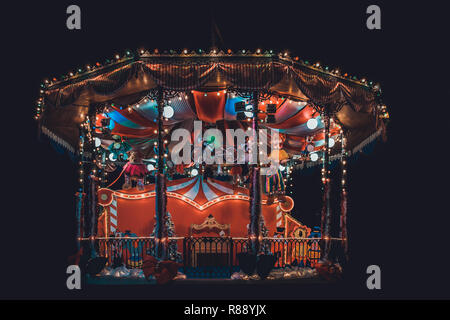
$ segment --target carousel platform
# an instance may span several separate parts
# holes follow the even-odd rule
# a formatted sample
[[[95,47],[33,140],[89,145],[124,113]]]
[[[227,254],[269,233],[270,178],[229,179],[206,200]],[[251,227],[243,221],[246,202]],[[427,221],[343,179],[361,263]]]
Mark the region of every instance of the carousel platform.
[[[218,285],[222,286],[223,285],[229,286],[246,284],[244,285],[252,285],[256,286],[261,285],[265,286],[267,285],[290,284],[308,285],[323,284],[328,284],[329,282],[318,277],[314,277],[312,278],[279,279],[267,280],[240,280],[217,278],[209,278],[207,279],[195,278],[171,281],[168,285],[173,286],[177,286]],[[135,279],[103,277],[93,277],[87,276],[86,281],[89,286],[139,286],[158,285],[154,279],[149,280],[143,279]]]

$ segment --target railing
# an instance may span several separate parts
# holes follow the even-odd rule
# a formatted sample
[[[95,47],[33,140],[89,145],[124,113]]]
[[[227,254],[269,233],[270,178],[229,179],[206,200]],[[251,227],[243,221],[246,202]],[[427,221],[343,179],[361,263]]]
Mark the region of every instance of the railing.
[[[212,237],[178,237],[169,239],[170,254],[174,258],[177,251],[183,265],[183,272],[190,278],[212,278],[228,277],[234,272],[239,270],[239,253],[248,252],[248,238]],[[277,258],[275,268],[284,267],[295,263],[306,266],[313,266],[320,258],[320,243],[321,239],[313,238],[263,238],[261,242],[261,250],[266,253],[273,253]],[[107,265],[111,266],[123,264],[128,268],[141,268],[145,254],[153,254],[154,244],[154,237],[144,237],[132,238],[122,237],[120,238],[96,238],[96,249],[99,254],[107,258]]]

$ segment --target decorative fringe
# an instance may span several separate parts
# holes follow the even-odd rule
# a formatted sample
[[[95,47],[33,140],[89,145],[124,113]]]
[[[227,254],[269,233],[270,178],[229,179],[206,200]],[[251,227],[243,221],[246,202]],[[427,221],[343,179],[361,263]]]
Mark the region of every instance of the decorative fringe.
[[[354,149],[353,147],[352,154],[353,154],[359,151],[364,147],[373,141],[379,136],[380,136],[383,130],[381,128],[364,140],[357,146]]]
[[[43,133],[51,139],[60,145],[65,148],[72,153],[75,154],[75,149],[66,141],[56,135],[47,128],[45,126],[41,126],[41,129],[42,133]]]
[[[374,133],[364,140],[351,151],[348,152],[347,157],[358,152],[359,151],[364,147],[379,137],[383,132],[383,128],[381,128]],[[321,161],[317,161],[313,162],[309,161],[305,163],[304,162],[297,164],[293,166],[293,169],[299,169],[301,170],[305,168],[311,168],[322,164],[322,162]],[[330,162],[337,161],[335,160],[339,160],[342,158],[342,154],[335,154],[337,155],[330,156]]]
[[[314,167],[318,165],[322,165],[322,163],[321,161],[317,161],[313,162],[309,161],[304,166],[303,164],[300,166],[298,167],[296,166],[293,168],[298,169],[303,169],[304,167],[309,168],[310,168]],[[342,159],[341,158],[341,154],[337,154],[329,157],[330,161],[331,162]]]

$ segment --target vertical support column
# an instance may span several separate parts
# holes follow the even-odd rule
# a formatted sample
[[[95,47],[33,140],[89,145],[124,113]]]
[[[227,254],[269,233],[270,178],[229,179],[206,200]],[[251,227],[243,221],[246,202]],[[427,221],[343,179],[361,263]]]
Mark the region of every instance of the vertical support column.
[[[93,162],[93,169],[90,175],[89,180],[89,193],[90,205],[89,209],[90,213],[90,228],[89,235],[90,239],[91,257],[96,257],[97,253],[95,247],[95,242],[97,222],[97,210],[98,206],[97,199],[97,178],[95,174],[96,172],[95,165]]]
[[[83,193],[81,189],[75,194],[76,200],[76,221],[77,227],[76,234],[77,246],[77,250],[81,249],[80,248],[80,240],[82,236],[83,238],[82,227],[82,222],[83,206],[84,198],[85,194]]]
[[[323,251],[322,256],[323,260],[327,261],[328,260],[331,244],[330,236],[331,230],[331,215],[332,215],[330,203],[331,181],[330,177],[329,164],[330,160],[329,147],[330,119],[328,111],[324,111],[322,115],[325,127],[325,146],[323,160],[322,176],[323,190],[323,198],[321,222],[321,230],[323,242]]]
[[[260,228],[261,206],[261,182],[259,160],[258,135],[258,112],[259,92],[255,91],[253,94],[253,101],[252,138],[253,150],[256,154],[256,164],[253,164],[251,170],[250,197],[250,216],[249,233],[250,249],[252,254],[258,254],[260,249]]]
[[[84,167],[84,131],[83,126],[85,125],[81,123],[79,131],[79,150],[78,154],[79,172],[79,187],[78,192],[75,193],[76,201],[76,218],[77,228],[76,232],[77,248],[79,250],[81,246],[81,238],[83,238],[85,234],[84,230],[84,218],[85,214],[84,209],[85,194]]]
[[[88,184],[89,182],[88,193],[89,205],[88,207],[90,220],[89,223],[90,252],[91,257],[95,257],[98,255],[96,251],[95,244],[95,239],[97,231],[98,208],[97,189],[98,183],[96,162],[94,141],[92,131],[93,133],[93,128],[92,128],[95,124],[96,110],[97,109],[91,106],[89,110],[89,116],[87,126],[87,138],[89,149],[90,170],[89,175]]]
[[[158,112],[158,170],[156,174],[155,189],[156,193],[155,208],[155,257],[159,259],[165,259],[167,255],[167,237],[165,225],[166,205],[167,198],[166,197],[166,184],[164,172],[164,163],[163,158],[164,154],[163,131],[163,119],[164,97],[163,90],[160,88],[158,92],[157,104]]]
[[[347,223],[347,201],[346,178],[347,170],[346,166],[347,162],[346,139],[345,135],[343,131],[341,131],[341,147],[342,145],[341,154],[341,170],[342,168],[341,177],[341,205],[340,228],[340,236],[342,244],[344,256],[345,260],[348,260],[348,246]]]

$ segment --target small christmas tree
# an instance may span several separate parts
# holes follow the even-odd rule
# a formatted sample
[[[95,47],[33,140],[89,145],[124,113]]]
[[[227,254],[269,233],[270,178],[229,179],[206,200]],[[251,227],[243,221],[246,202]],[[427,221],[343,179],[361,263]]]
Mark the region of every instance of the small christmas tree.
[[[267,238],[269,234],[269,231],[265,225],[265,221],[263,215],[261,215],[260,218],[260,235],[264,238]],[[265,254],[269,254],[271,252],[270,247],[270,242],[267,240],[265,240],[263,239],[261,243],[261,252]]]
[[[168,254],[167,259],[178,262],[182,262],[182,254],[176,250],[178,249],[177,240],[170,240],[168,246]],[[175,231],[175,229],[170,212],[167,212],[165,216],[165,221],[164,223],[166,232],[168,237],[174,237],[176,236]],[[155,236],[156,225],[155,225],[151,234],[151,238]],[[154,255],[153,253],[152,251],[152,255]]]

